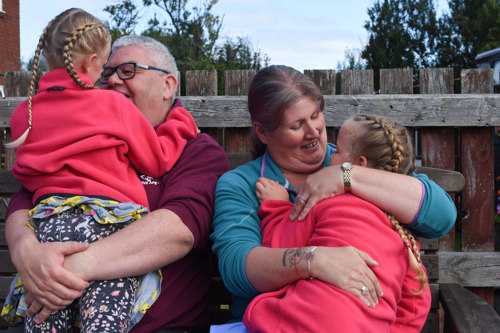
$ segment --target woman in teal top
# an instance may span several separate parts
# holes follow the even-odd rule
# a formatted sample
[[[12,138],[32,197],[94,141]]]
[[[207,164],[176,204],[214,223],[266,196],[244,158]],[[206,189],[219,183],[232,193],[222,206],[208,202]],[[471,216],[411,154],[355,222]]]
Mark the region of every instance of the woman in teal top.
[[[317,278],[350,292],[368,306],[375,307],[383,291],[370,267],[379,265],[365,253],[351,247],[337,248],[319,247],[312,253],[310,248],[276,249],[261,247],[261,224],[257,213],[260,205],[255,193],[255,185],[260,176],[276,180],[288,190],[290,201],[295,203],[292,219],[302,210],[298,223],[303,219],[315,203],[325,198],[344,193],[344,174],[350,174],[352,193],[392,214],[416,235],[428,238],[438,238],[444,236],[452,227],[456,218],[456,209],[452,200],[443,190],[426,176],[413,174],[413,177],[356,166],[346,172],[339,166],[329,166],[329,158],[336,150],[335,146],[326,142],[326,132],[323,114],[324,100],[320,91],[309,78],[294,69],[284,66],[271,66],[258,72],[252,81],[248,97],[248,103],[253,125],[252,141],[255,160],[223,175],[217,183],[212,238],[214,242],[213,249],[219,260],[219,269],[226,285],[233,294],[233,317],[240,319],[252,298],[261,293],[276,290],[305,276]]]

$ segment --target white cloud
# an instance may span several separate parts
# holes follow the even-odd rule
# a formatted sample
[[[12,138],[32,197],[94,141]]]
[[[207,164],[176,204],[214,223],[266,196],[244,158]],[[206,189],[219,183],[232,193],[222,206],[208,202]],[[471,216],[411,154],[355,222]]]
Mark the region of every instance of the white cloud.
[[[254,45],[271,58],[271,62],[287,64],[300,70],[312,68],[335,68],[338,61],[343,61],[345,48],[361,48],[361,42],[367,41],[367,34],[363,26],[368,17],[367,9],[375,0],[351,0],[347,1],[329,0],[220,0],[212,9],[213,14],[221,16],[225,14],[222,35],[231,37],[240,36],[248,36]],[[58,14],[66,9],[73,7],[81,8],[102,19],[107,19],[107,14],[103,10],[106,5],[118,4],[119,0],[44,0],[20,0],[21,18],[21,55],[26,60],[34,53],[39,37],[47,23]],[[143,10],[142,24],[138,27],[138,33],[145,28],[147,20],[156,12],[162,21],[166,16],[163,11],[155,6]],[[438,15],[448,8],[446,0],[438,0]],[[186,7],[191,8],[201,0],[191,0]],[[142,0],[135,0],[138,7],[142,8]]]

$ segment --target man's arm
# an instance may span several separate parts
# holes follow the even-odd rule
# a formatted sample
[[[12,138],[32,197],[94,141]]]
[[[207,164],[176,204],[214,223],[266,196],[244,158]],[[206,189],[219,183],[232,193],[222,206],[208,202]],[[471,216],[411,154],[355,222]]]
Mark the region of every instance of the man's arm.
[[[74,299],[80,297],[84,289],[88,287],[88,282],[79,278],[72,273],[62,268],[65,256],[77,252],[87,249],[88,243],[67,242],[63,243],[50,243],[42,244],[38,242],[32,229],[28,228],[27,221],[29,217],[28,210],[23,209],[14,212],[7,218],[5,233],[12,260],[21,277],[27,296],[26,303],[34,306],[27,311],[28,316],[32,316],[45,304],[45,314],[41,317],[40,322],[44,320],[51,312],[61,309],[72,303]]]
[[[192,249],[194,242],[194,236],[177,214],[167,209],[159,209],[149,214],[116,233],[91,244],[86,251],[67,256],[63,266],[85,280],[104,280],[144,274],[168,265],[186,256]]]

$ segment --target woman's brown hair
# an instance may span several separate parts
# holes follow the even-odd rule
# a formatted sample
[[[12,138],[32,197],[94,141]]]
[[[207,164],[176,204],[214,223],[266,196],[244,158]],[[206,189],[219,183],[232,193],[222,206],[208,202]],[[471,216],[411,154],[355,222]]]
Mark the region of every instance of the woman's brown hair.
[[[254,77],[251,82],[248,95],[248,107],[251,117],[251,123],[259,122],[265,131],[271,132],[278,128],[282,121],[285,110],[289,108],[303,98],[313,98],[318,101],[321,111],[324,107],[324,99],[322,93],[309,77],[298,71],[290,67],[279,65],[273,65],[260,70]],[[252,156],[254,159],[264,154],[266,150],[266,145],[259,140],[252,128],[251,136],[252,150]]]

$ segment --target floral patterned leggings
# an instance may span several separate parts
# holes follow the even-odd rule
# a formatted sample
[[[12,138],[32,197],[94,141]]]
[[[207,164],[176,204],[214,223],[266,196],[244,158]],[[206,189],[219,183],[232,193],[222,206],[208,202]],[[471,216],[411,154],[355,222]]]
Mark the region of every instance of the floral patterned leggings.
[[[78,312],[81,326],[81,332],[127,332],[130,321],[131,313],[134,306],[137,291],[141,283],[142,276],[102,281],[91,281],[89,287],[83,292],[82,296],[64,309],[54,312],[42,324],[35,324],[34,318],[26,317],[25,326],[25,332],[46,332],[50,333],[63,332],[72,332],[76,325]],[[38,227],[35,232],[39,242],[63,242],[68,241],[93,242],[110,235],[126,226],[126,223],[101,224],[95,222],[94,218],[88,214],[84,214],[81,208],[74,207],[70,209],[37,221]]]

